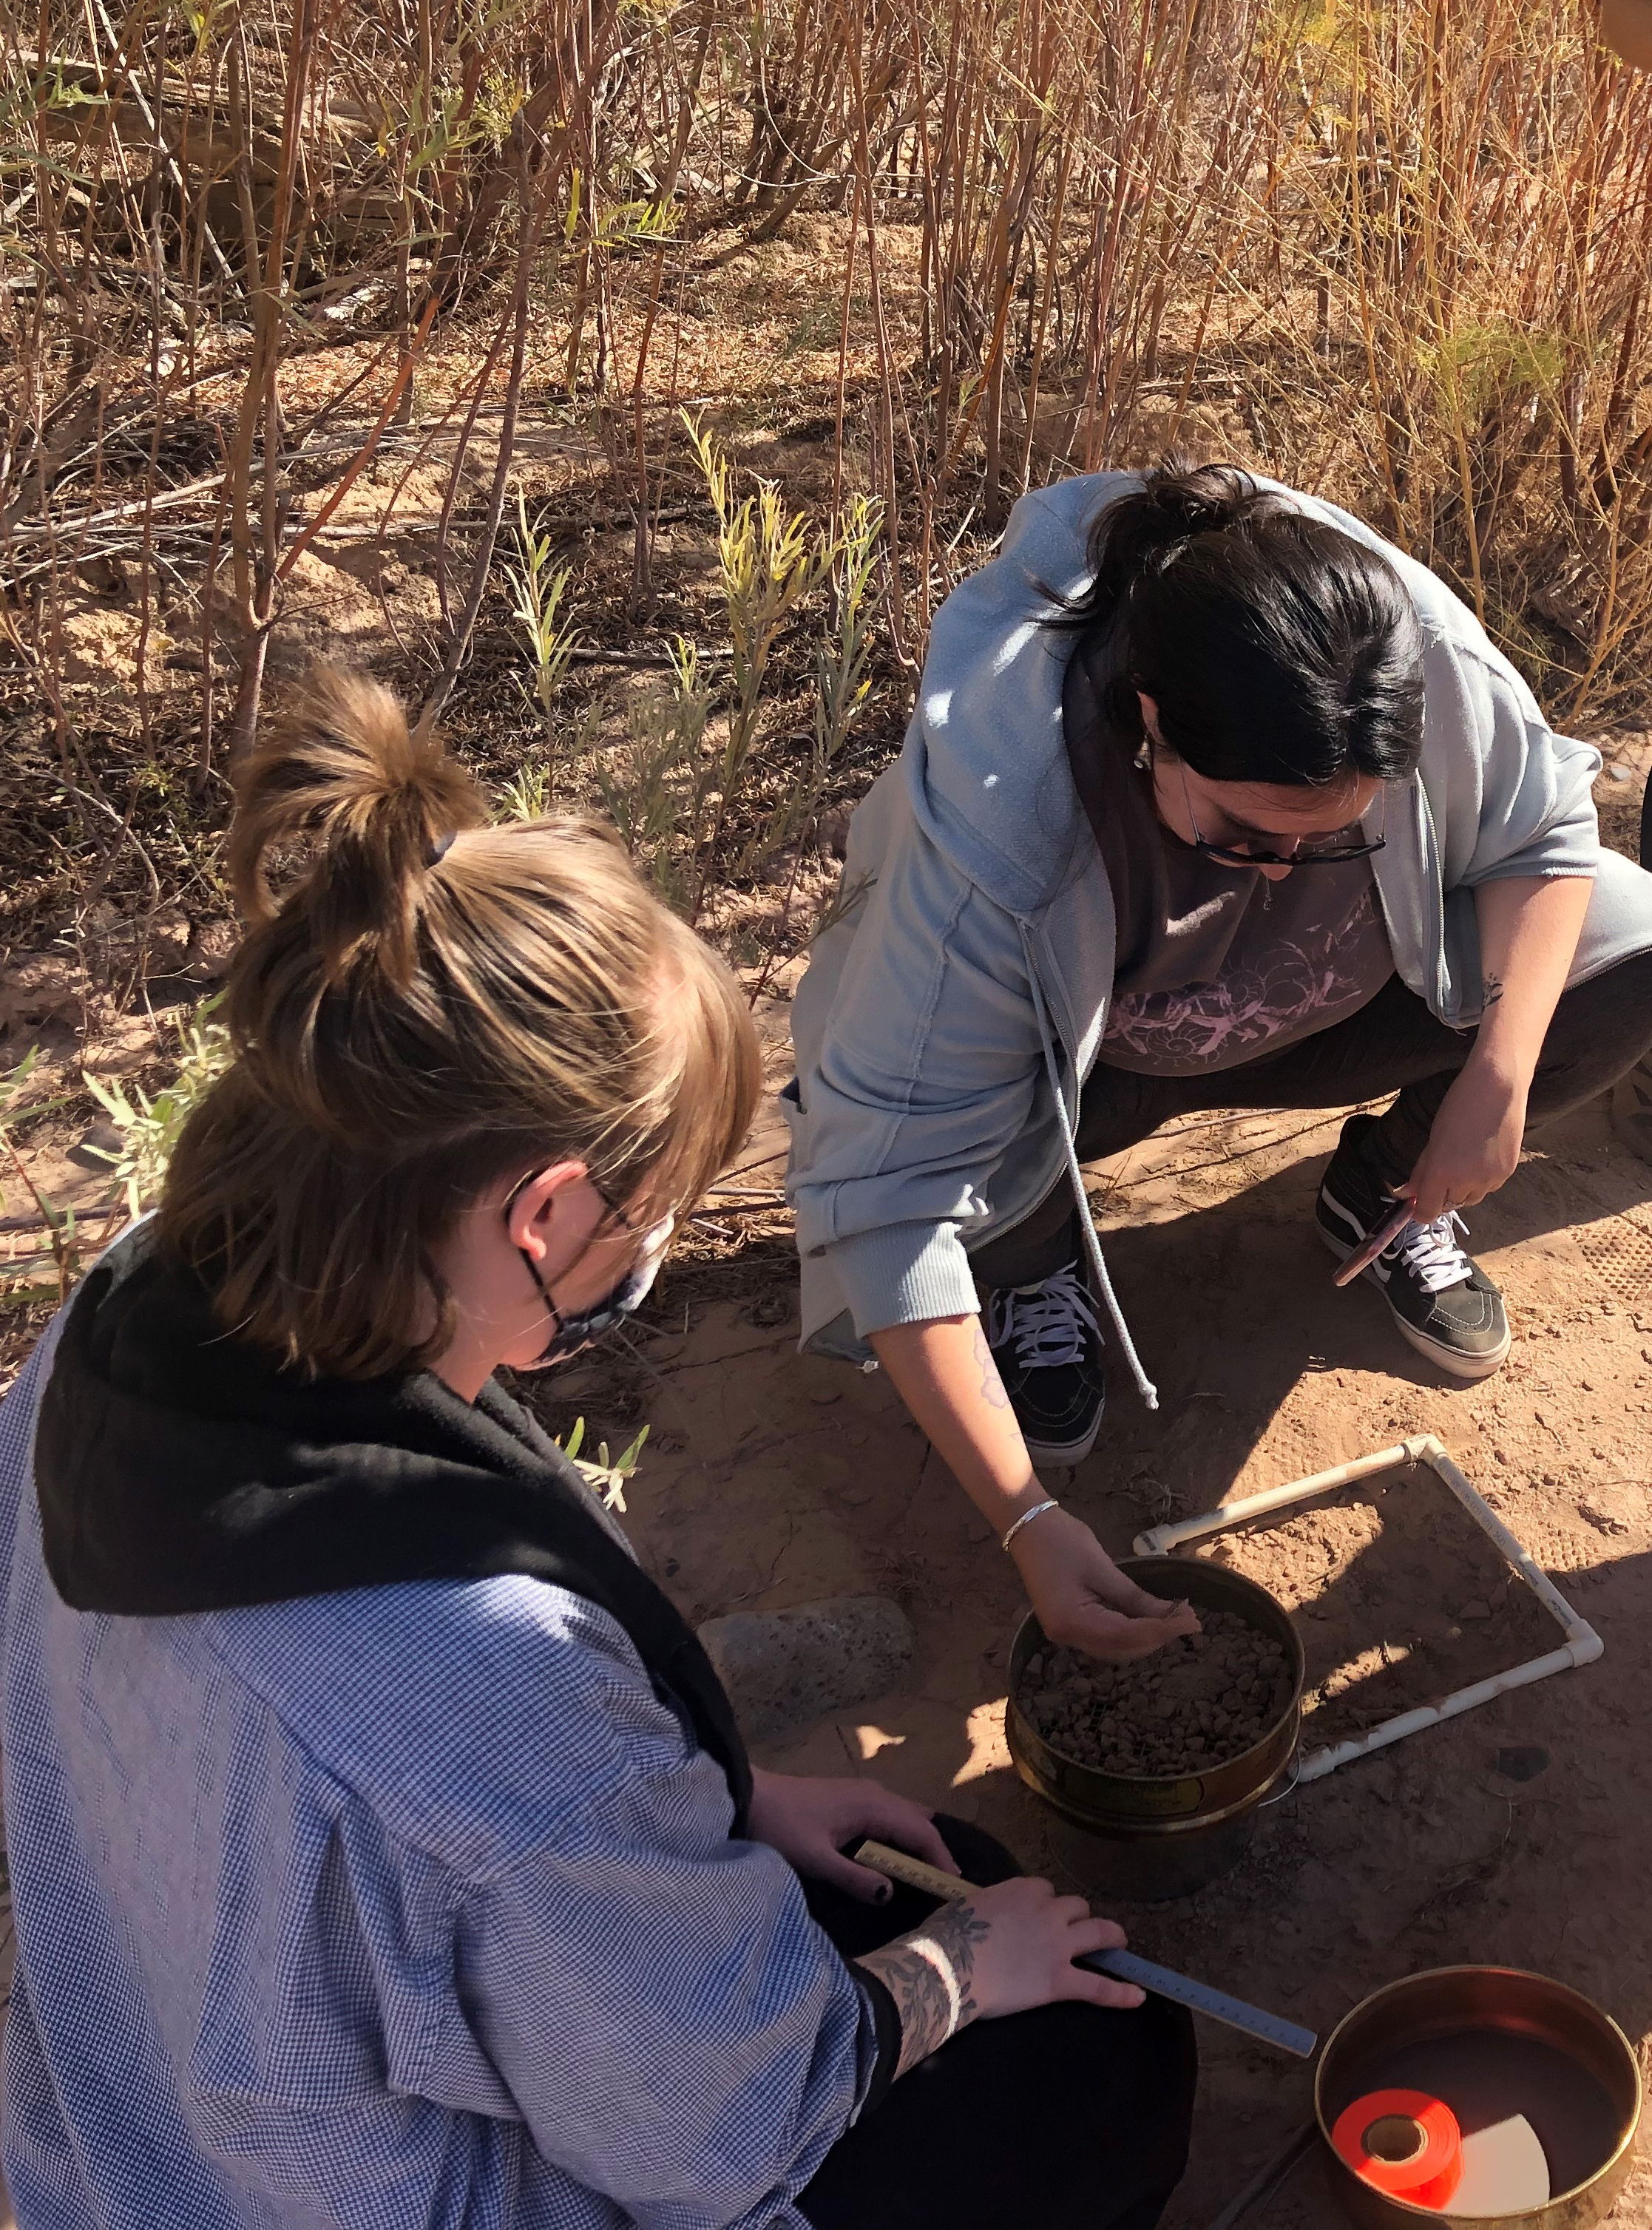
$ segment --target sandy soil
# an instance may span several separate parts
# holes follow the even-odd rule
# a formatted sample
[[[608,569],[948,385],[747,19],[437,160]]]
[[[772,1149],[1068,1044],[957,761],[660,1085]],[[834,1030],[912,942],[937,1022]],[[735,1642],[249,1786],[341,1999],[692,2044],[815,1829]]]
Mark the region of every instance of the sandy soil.
[[[1652,1400],[1652,1170],[1617,1144],[1600,1105],[1553,1129],[1501,1195],[1473,1215],[1475,1249],[1507,1292],[1516,1341],[1506,1368],[1479,1387],[1448,1382],[1403,1343],[1371,1288],[1335,1294],[1310,1211],[1339,1118],[1252,1115],[1191,1122],[1094,1172],[1113,1273],[1163,1403],[1152,1415],[1119,1382],[1096,1453],[1056,1488],[1119,1553],[1147,1525],[1426,1433],[1434,1432],[1606,1642],[1600,1662],[1516,1693],[1300,1790],[1271,1812],[1238,1870],[1192,1898],[1120,1912],[1140,1949],[1326,2032],[1365,1993],[1408,1971],[1464,1960],[1531,1965],[1588,1991],[1643,2046],[1652,2030],[1652,1920],[1642,1884],[1652,1791],[1642,1776],[1652,1660],[1652,1524],[1645,1444]],[[881,1378],[797,1357],[788,1252],[777,1242],[743,1257],[739,1301],[709,1299],[703,1273],[672,1273],[643,1406],[654,1434],[629,1498],[633,1537],[693,1616],[861,1590],[894,1593],[914,1619],[920,1652],[908,1685],[765,1761],[796,1769],[866,1772],[991,1827],[1034,1866],[1085,1887],[1094,1854],[1018,1784],[1003,1744],[1005,1657],[1021,1607],[1014,1572]],[[1298,1612],[1309,1656],[1310,1743],[1530,1656],[1553,1627],[1427,1473],[1393,1475],[1221,1549]],[[1168,2230],[1200,2230],[1309,2111],[1308,2070],[1209,2025],[1193,2160]],[[1300,2169],[1263,2218],[1275,2230],[1303,2230],[1339,2219],[1316,2162]],[[1652,2160],[1613,2216],[1623,2230],[1652,2226]]]

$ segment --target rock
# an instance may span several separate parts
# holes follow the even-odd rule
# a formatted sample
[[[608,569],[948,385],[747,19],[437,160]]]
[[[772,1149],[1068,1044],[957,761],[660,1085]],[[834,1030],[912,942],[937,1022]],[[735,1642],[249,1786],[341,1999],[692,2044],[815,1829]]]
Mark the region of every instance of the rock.
[[[192,982],[207,985],[218,981],[226,974],[239,940],[236,925],[223,921],[209,921],[196,925],[178,971]]]
[[[67,1158],[77,1164],[107,1176],[111,1167],[111,1157],[119,1157],[123,1144],[123,1135],[113,1122],[100,1118],[92,1124],[81,1139],[68,1151]]]
[[[912,1661],[915,1641],[910,1623],[895,1602],[880,1596],[848,1596],[806,1603],[778,1614],[736,1613],[707,1621],[698,1629],[699,1638],[727,1689],[743,1731],[753,1743],[784,1740],[822,1716],[869,1701],[895,1684]]]
[[[1623,1535],[1629,1530],[1624,1519],[1610,1511],[1602,1509],[1594,1503],[1584,1502],[1578,1505],[1580,1517],[1597,1531],[1609,1535]]]
[[[1465,1621],[1488,1620],[1492,1614],[1490,1608],[1485,1602],[1475,1600],[1464,1604],[1457,1614],[1460,1620]]]
[[[0,1031],[21,1022],[27,1024],[80,1015],[87,987],[86,973],[73,955],[51,952],[18,955],[0,975]]]
[[[122,978],[135,970],[140,978],[173,976],[183,971],[192,938],[192,925],[181,909],[163,907],[126,918],[105,903],[93,908],[87,918],[88,956],[100,982]]]

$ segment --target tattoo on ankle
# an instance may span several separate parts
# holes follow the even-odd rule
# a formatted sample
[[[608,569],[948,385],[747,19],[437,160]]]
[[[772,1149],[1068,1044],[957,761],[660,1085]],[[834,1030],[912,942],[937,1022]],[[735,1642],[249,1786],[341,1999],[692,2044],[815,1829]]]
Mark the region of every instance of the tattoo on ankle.
[[[995,1409],[1009,1407],[1009,1397],[981,1326],[978,1321],[975,1330],[973,1352],[975,1361],[982,1370],[981,1395]]]
[[[1503,996],[1504,987],[1502,980],[1495,976],[1486,976],[1483,980],[1483,1006],[1487,1009],[1500,1002]]]
[[[920,1928],[856,1961],[883,1982],[894,2000],[901,2024],[901,2046],[897,2073],[903,2075],[974,2020],[978,2010],[971,1989],[976,1948],[990,1930],[968,1902],[944,1905]]]

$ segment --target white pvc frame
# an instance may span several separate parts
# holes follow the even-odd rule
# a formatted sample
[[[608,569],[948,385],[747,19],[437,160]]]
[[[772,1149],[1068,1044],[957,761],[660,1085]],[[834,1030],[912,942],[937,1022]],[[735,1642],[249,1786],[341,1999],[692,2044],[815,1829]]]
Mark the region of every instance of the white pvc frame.
[[[1150,1529],[1136,1537],[1133,1547],[1139,1556],[1165,1556],[1185,1543],[1222,1533],[1257,1516],[1298,1505],[1366,1477],[1409,1464],[1425,1463],[1436,1475],[1559,1625],[1567,1638],[1563,1647],[1456,1692],[1439,1702],[1394,1716],[1356,1738],[1316,1750],[1300,1763],[1298,1784],[1320,1779],[1345,1763],[1554,1673],[1589,1664],[1602,1656],[1604,1645],[1597,1632],[1569,1603],[1469,1482],[1436,1436],[1427,1434],[1299,1480],[1276,1486],[1205,1514]]]

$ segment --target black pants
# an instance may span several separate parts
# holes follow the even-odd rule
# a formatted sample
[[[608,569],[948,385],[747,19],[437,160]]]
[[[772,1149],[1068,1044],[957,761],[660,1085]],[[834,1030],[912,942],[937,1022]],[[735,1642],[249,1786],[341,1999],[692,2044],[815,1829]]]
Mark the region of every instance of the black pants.
[[[971,2025],[917,2068],[898,2079],[878,2106],[837,2143],[797,2203],[817,2230],[1153,2230],[1185,2166],[1197,2059],[1190,2016],[1167,2001],[1150,1995],[1136,2011],[1111,2011],[1068,2003]],[[867,1906],[826,1885],[808,1885],[810,1908],[844,1955],[852,1958],[911,1930],[934,1910],[933,1901],[900,1885],[886,1905]],[[944,1817],[937,1824],[966,1879],[986,1886],[1021,1871],[1000,1844],[965,1823]]]
[[[1239,1067],[1183,1077],[1143,1075],[1096,1065],[1083,1089],[1077,1137],[1081,1159],[1095,1161],[1137,1144],[1174,1117],[1191,1112],[1231,1108],[1308,1109],[1348,1105],[1397,1089],[1397,1097],[1378,1120],[1377,1141],[1385,1173],[1396,1183],[1408,1176],[1423,1150],[1439,1106],[1474,1044],[1475,1032],[1444,1026],[1396,975],[1368,1004],[1345,1021]],[[1566,1114],[1610,1086],[1652,1047],[1652,952],[1631,957],[1561,996],[1551,1022],[1530,1089],[1527,1119],[1532,1125]],[[987,1287],[1036,1284],[1075,1258],[1081,1242],[1070,1189],[1063,1180],[1030,1215],[971,1255],[976,1274]]]

